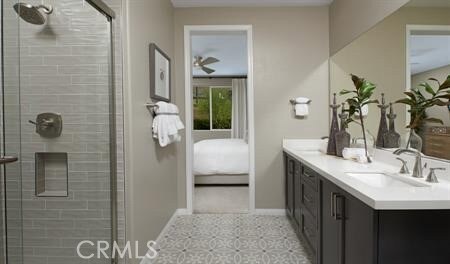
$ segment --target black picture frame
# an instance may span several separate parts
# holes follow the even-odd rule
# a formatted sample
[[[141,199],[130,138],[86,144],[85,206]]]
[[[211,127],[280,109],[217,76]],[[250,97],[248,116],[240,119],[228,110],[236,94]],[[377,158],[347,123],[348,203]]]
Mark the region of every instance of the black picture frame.
[[[150,69],[149,67],[150,75],[150,98],[157,101],[161,101],[170,102],[171,100],[171,60],[169,56],[163,51],[154,43],[149,44],[150,57]],[[160,65],[161,61],[161,58],[165,59],[166,65]],[[158,67],[161,72],[157,77],[156,71]],[[160,86],[164,84],[166,86],[165,88]],[[160,92],[165,89],[164,94]],[[166,80],[165,84],[163,83],[165,78]],[[164,69],[160,68],[164,66]]]

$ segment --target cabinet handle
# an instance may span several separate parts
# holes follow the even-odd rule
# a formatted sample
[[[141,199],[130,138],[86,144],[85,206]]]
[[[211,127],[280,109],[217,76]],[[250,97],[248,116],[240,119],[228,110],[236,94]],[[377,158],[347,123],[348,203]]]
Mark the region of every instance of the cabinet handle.
[[[309,178],[313,178],[315,177],[311,175],[305,172],[304,171],[304,175]]]
[[[311,233],[310,233],[308,228],[305,226],[303,228],[304,232],[307,237],[312,238]]]
[[[343,220],[344,218],[345,203],[344,196],[337,194],[334,199],[335,201],[334,205],[335,209],[335,220]],[[338,201],[341,201],[341,205],[339,209],[340,209],[338,213],[337,207],[338,209]]]
[[[330,204],[331,210],[331,217],[335,218],[335,200],[336,194],[337,193],[331,192],[331,200]]]
[[[305,194],[303,195],[304,199],[305,200],[309,203],[310,203],[313,201]]]

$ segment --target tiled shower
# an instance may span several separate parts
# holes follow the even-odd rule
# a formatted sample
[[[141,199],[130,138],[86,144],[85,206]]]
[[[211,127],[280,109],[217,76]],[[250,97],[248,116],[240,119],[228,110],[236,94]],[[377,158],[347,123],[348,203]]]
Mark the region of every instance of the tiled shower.
[[[5,0],[2,4],[3,72],[2,95],[3,101],[2,122],[2,143],[3,155],[18,156],[19,162],[7,164],[2,172],[2,203],[3,222],[1,247],[5,248],[0,263],[48,264],[53,263],[112,263],[110,258],[84,260],[77,256],[76,248],[79,242],[85,240],[103,240],[111,242],[113,237],[121,244],[124,239],[124,211],[122,103],[122,73],[120,30],[121,0],[100,1],[115,11],[116,17],[109,21],[103,12],[94,6],[96,1],[72,0],[30,0],[25,3],[37,6],[41,4],[53,7],[53,13],[45,15],[46,21],[43,25],[30,24],[19,17],[12,7],[19,1]],[[58,128],[54,118],[62,118],[61,133],[45,134],[50,130]],[[89,255],[96,248],[90,247],[81,247],[82,254]],[[117,206],[117,214],[110,213],[114,202]]]

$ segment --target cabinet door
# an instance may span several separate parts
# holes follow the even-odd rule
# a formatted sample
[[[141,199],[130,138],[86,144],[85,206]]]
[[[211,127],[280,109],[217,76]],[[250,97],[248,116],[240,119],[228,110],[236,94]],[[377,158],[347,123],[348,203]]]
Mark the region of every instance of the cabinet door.
[[[288,156],[286,156],[286,181],[285,185],[286,191],[285,190],[286,198],[286,209],[288,216],[293,217],[294,205],[294,177],[295,161],[291,158]]]
[[[300,227],[302,223],[301,201],[302,199],[301,176],[301,164],[298,162],[295,163],[294,176],[294,218],[296,222]]]
[[[375,251],[376,245],[375,226],[375,211],[361,201],[349,194],[345,194],[345,216],[344,239],[344,254],[345,264],[372,264],[376,263]]]
[[[343,227],[342,212],[338,211],[344,206],[342,197],[339,188],[333,184],[325,180],[321,180],[321,200],[322,204],[321,209],[321,255],[320,253],[321,264],[344,264],[342,250],[343,240],[342,242],[343,233],[342,235]]]

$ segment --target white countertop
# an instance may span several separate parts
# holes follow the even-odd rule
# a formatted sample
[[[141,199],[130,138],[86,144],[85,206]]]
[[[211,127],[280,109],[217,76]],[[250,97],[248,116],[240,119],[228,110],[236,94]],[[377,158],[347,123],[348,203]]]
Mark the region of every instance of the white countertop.
[[[379,172],[397,174],[401,165],[396,166],[383,162],[378,161],[375,155],[374,162],[367,164],[363,164],[324,154],[313,147],[321,141],[307,140],[283,140],[283,150],[290,155],[317,172],[330,181],[371,207],[378,210],[410,210],[433,209],[450,209],[450,182],[447,178],[438,176],[440,183],[429,183],[422,179],[413,178],[409,175],[397,175],[400,177],[407,177],[409,181],[413,181],[427,186],[419,187],[413,186],[391,187],[380,188],[369,185],[351,176],[347,175],[348,172]],[[441,172],[448,176],[450,171]],[[408,163],[411,170],[413,163]]]

